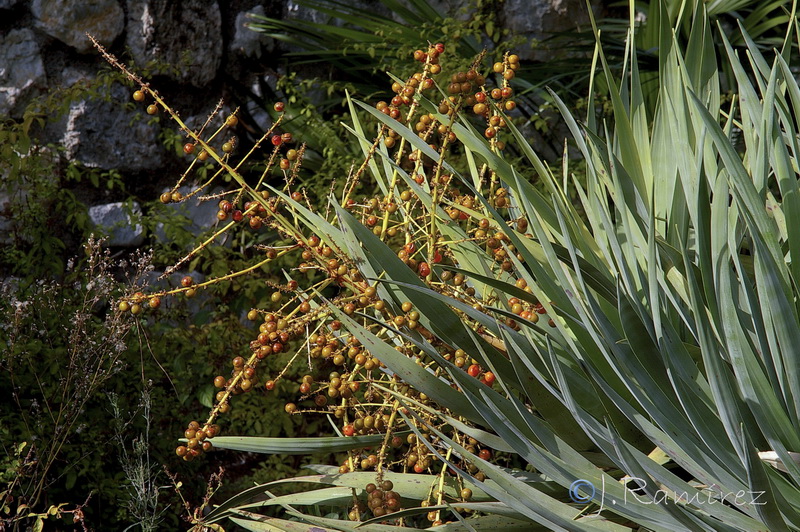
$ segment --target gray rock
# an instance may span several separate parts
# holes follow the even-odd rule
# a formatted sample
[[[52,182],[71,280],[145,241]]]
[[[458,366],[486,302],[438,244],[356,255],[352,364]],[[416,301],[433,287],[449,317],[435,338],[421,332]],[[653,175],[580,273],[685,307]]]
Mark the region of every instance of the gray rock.
[[[167,0],[128,0],[128,26],[126,34],[126,42],[135,61],[141,65],[153,61],[169,66],[162,71],[176,81],[201,87],[213,80],[221,64],[222,52],[221,12],[217,1],[187,0],[178,3]]]
[[[247,27],[248,23],[253,22],[252,15],[264,16],[265,12],[263,5],[253,7],[250,11],[239,12],[235,20],[235,33],[230,45],[231,52],[241,54],[247,57],[260,57],[263,48],[270,52],[274,47],[274,40],[263,33],[257,32]]]
[[[163,164],[165,156],[165,149],[158,139],[159,127],[150,122],[149,117],[140,109],[128,109],[123,104],[128,102],[130,91],[121,85],[114,85],[111,91],[111,97],[108,101],[97,99],[84,99],[72,104],[66,117],[51,126],[65,150],[65,156],[70,160],[79,161],[86,166],[123,171],[137,171],[160,168]]]
[[[0,244],[12,244],[12,234],[14,227],[10,206],[11,204],[11,198],[9,194],[5,192],[0,192]]]
[[[206,191],[180,203],[171,203],[164,206],[170,216],[178,216],[185,217],[186,223],[180,224],[170,221],[170,231],[188,232],[191,237],[188,246],[189,250],[199,243],[196,237],[210,230],[217,222],[216,214],[219,210],[218,206],[219,200],[201,201],[199,197],[220,192],[223,189],[216,189],[212,191]],[[158,242],[166,244],[172,237],[164,224],[159,223],[156,228],[154,234]],[[186,197],[193,190],[189,187],[184,186],[177,190]],[[163,192],[171,191],[171,189],[164,189]]]
[[[144,240],[144,229],[137,219],[141,217],[141,208],[137,202],[126,203],[118,202],[90,207],[88,213],[93,224],[105,235],[109,237],[105,245],[111,247],[135,247],[141,245]]]
[[[44,66],[39,47],[35,40],[34,33],[28,29],[11,30],[6,36],[0,36],[0,115],[21,116],[25,104],[28,100],[41,92],[47,82]]]
[[[125,22],[123,9],[116,0],[32,0],[31,11],[35,18],[36,26],[52,36],[83,53],[91,52],[94,48],[85,33],[92,34],[102,45],[110,45],[123,31]]]
[[[550,37],[553,33],[589,27],[590,21],[584,0],[505,0],[501,5],[499,16],[503,28],[509,29],[512,36],[522,35],[528,39],[532,45],[536,42]],[[554,53],[558,55],[557,50],[533,47],[522,47],[514,51],[524,60],[544,61],[553,57]],[[600,11],[602,3],[597,0],[591,0],[596,16]]]
[[[271,117],[267,111],[253,98],[249,98],[245,104],[247,111],[258,127],[260,131],[267,131],[272,126],[273,122]],[[253,93],[259,99],[263,97],[263,93],[261,89],[261,85],[258,80],[252,80],[250,86]],[[274,75],[268,75],[264,77],[265,82],[271,87],[273,91],[276,90],[277,77]]]

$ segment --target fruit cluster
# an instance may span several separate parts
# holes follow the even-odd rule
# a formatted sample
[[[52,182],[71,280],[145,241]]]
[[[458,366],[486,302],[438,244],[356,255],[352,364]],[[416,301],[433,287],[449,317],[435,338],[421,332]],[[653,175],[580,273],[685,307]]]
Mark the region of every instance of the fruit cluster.
[[[332,414],[343,437],[383,435],[380,447],[350,450],[339,472],[375,471],[378,481],[367,485],[367,507],[375,518],[385,516],[402,508],[401,497],[381,475],[387,470],[448,475],[453,473],[432,449],[439,444],[435,429],[447,431],[450,437],[483,460],[495,459],[491,450],[455,430],[425,408],[438,406],[388,368],[345,323],[355,323],[441,379],[450,380],[448,365],[491,387],[499,377],[467,346],[450,345],[430,331],[431,318],[411,303],[382,289],[381,284],[364,273],[357,259],[332,235],[341,229],[339,217],[311,204],[297,183],[305,147],[293,148],[292,133],[278,131],[286,108],[282,101],[273,105],[280,118],[234,165],[238,119],[234,110],[214,133],[205,132],[218,108],[200,130],[190,130],[149,86],[106,53],[109,60],[139,86],[132,96],[138,103],[152,97],[156,113],[162,108],[188,138],[183,150],[193,160],[174,188],[160,197],[163,203],[179,202],[203,191],[224,174],[236,183],[234,190],[201,199],[218,201],[215,233],[166,272],[178,271],[190,258],[198,257],[220,235],[237,229],[274,231],[282,245],[260,248],[259,259],[251,267],[199,283],[185,275],[178,287],[150,294],[134,293],[119,302],[119,311],[138,315],[147,307],[157,310],[163,298],[181,294],[191,298],[197,291],[240,275],[255,274],[275,259],[293,253],[299,272],[310,272],[308,287],[289,277],[283,285],[267,279],[273,290],[269,298],[246,315],[258,328],[231,364],[230,373],[214,377],[215,403],[205,422],[191,421],[175,454],[188,461],[213,448],[212,439],[220,434],[219,417],[230,411],[233,397],[256,390],[269,394],[303,362],[311,369],[296,383],[296,395],[284,404],[288,415]],[[424,146],[411,142],[395,128],[381,125],[364,161],[348,178],[340,205],[396,253],[396,257],[430,289],[490,315],[516,330],[520,320],[535,324],[546,309],[535,300],[518,267],[523,261],[508,234],[531,239],[525,218],[511,216],[518,212],[514,197],[485,166],[478,172],[480,194],[489,199],[486,207],[473,189],[467,190],[446,169],[446,161],[459,141],[454,124],[461,109],[470,109],[484,124],[490,150],[498,155],[504,147],[499,134],[513,119],[507,114],[516,108],[511,82],[520,66],[519,57],[507,53],[484,72],[481,55],[466,72],[445,73],[441,61],[445,45],[435,44],[413,54],[422,67],[407,80],[392,83],[393,98],[376,103],[375,110],[418,134]],[[458,268],[465,245],[488,255],[490,274],[522,291],[526,297],[504,298],[489,290],[479,290]],[[364,194],[361,180],[374,157],[388,157],[395,165],[383,195]],[[219,167],[212,177],[183,196],[177,189],[205,160]],[[275,375],[258,374],[261,361],[286,353],[289,360]],[[475,332],[502,352],[502,342],[462,311],[456,311],[464,321],[472,324]],[[257,154],[264,154],[263,173],[247,175],[244,163]],[[447,459],[482,478],[475,465],[448,450]],[[281,190],[269,187],[268,175],[274,170],[284,177]],[[421,405],[415,417],[407,416],[408,400]],[[425,352],[411,338],[423,340],[437,353]],[[364,509],[356,506],[349,517],[360,520]],[[496,209],[509,219],[496,219],[488,209]],[[465,487],[461,497],[467,501],[473,494]],[[442,412],[459,419],[459,412]],[[432,497],[441,505],[442,493]]]

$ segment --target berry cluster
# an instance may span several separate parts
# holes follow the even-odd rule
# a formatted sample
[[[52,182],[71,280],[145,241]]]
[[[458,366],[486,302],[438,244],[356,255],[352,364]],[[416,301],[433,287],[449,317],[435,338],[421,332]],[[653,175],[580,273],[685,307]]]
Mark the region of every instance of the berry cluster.
[[[439,378],[452,380],[448,371],[462,371],[489,388],[499,379],[490,365],[469,346],[452,345],[430,331],[431,318],[410,302],[381,289],[381,284],[363,274],[358,262],[333,235],[340,230],[338,217],[311,204],[298,183],[305,147],[293,148],[293,135],[278,130],[286,108],[282,101],[273,105],[280,118],[235,164],[237,115],[234,110],[214,133],[205,132],[218,108],[198,131],[190,130],[148,85],[111,58],[140,87],[132,96],[139,103],[150,97],[174,120],[188,139],[183,151],[194,159],[173,189],[161,196],[162,203],[178,202],[202,192],[223,174],[233,178],[234,190],[200,199],[217,201],[216,232],[167,272],[172,273],[203,252],[220,235],[236,229],[274,231],[281,245],[259,248],[258,259],[251,267],[197,284],[188,274],[179,287],[150,294],[134,293],[119,302],[119,310],[137,315],[147,306],[156,310],[163,298],[182,294],[190,298],[200,290],[240,275],[255,274],[264,266],[287,254],[295,257],[296,271],[310,273],[308,287],[289,277],[282,283],[266,280],[272,291],[269,297],[246,315],[258,328],[232,360],[229,371],[214,377],[215,403],[205,422],[191,421],[175,454],[188,461],[213,448],[212,439],[220,434],[219,418],[231,410],[233,397],[247,393],[275,393],[277,383],[294,375],[301,364],[309,368],[291,389],[296,390],[283,407],[287,415],[332,415],[344,437],[379,435],[381,446],[350,451],[339,472],[374,471],[378,482],[366,485],[367,507],[355,507],[349,517],[357,521],[367,509],[377,518],[401,510],[401,497],[382,476],[385,470],[433,474],[442,477],[453,474],[434,449],[440,442],[433,429],[446,431],[449,437],[483,460],[495,460],[492,451],[457,431],[424,408],[408,416],[406,400],[440,409],[425,393],[416,390],[388,368],[346,325],[354,322]],[[445,166],[458,141],[454,125],[461,109],[471,109],[478,120],[485,122],[489,149],[499,155],[504,146],[497,136],[513,120],[506,114],[516,108],[511,82],[520,66],[518,56],[508,54],[484,71],[480,56],[466,72],[446,73],[440,61],[446,49],[440,42],[413,54],[422,67],[404,82],[393,82],[391,101],[379,101],[374,109],[414,131],[430,150],[424,150],[386,125],[381,125],[363,163],[349,174],[340,205],[380,239],[428,288],[490,315],[517,331],[521,320],[534,325],[546,309],[536,301],[518,265],[525,261],[508,235],[531,239],[526,219],[511,215],[519,212],[512,192],[484,167],[474,177],[490,207],[509,219],[495,219],[473,190],[466,190]],[[491,275],[526,294],[507,299],[479,288],[457,269],[465,252],[486,254]],[[361,181],[372,157],[387,157],[394,163],[383,195],[364,194]],[[198,184],[185,196],[177,188],[189,179],[196,165],[207,161],[219,167],[210,180]],[[455,311],[476,333],[503,354],[502,341],[461,311]],[[289,358],[280,372],[269,375],[259,369],[263,360],[286,353]],[[449,452],[445,458],[480,479],[484,476],[468,459]],[[246,175],[244,163],[257,154],[264,154],[263,173]],[[281,190],[267,186],[273,169],[284,177]],[[437,354],[436,358],[408,338],[423,339]],[[473,493],[464,487],[460,498],[469,500]],[[439,522],[439,512],[431,512],[430,521]],[[441,492],[431,502],[442,504]],[[498,82],[494,88],[487,86],[494,77]],[[443,412],[458,419],[459,412]],[[334,294],[322,300],[320,292]],[[556,327],[555,315],[548,322]]]

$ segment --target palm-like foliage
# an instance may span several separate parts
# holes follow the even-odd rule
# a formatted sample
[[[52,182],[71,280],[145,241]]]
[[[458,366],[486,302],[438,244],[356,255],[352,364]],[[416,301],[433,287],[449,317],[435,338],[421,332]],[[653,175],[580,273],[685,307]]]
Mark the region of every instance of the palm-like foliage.
[[[381,240],[341,208],[335,226],[293,201],[299,219],[349,254],[365,278],[381,280],[381,296],[391,302],[411,301],[420,314],[419,324],[447,344],[467,351],[497,376],[499,386],[486,387],[441,356],[421,334],[386,329],[380,337],[345,312],[336,317],[393,372],[440,405],[434,409],[385,387],[420,425],[433,417],[495,449],[516,454],[538,473],[511,472],[476,456],[434,426],[414,433],[475,489],[472,502],[459,502],[453,477],[443,482],[446,512],[478,511],[481,517],[462,518],[437,530],[519,529],[524,530],[787,530],[800,528],[800,468],[790,452],[800,450],[800,409],[798,283],[800,276],[800,205],[797,161],[800,150],[800,89],[788,65],[793,24],[779,53],[764,53],[742,32],[746,51],[737,53],[723,34],[718,32],[726,54],[718,66],[708,8],[697,2],[685,46],[680,45],[664,6],[653,31],[659,45],[658,90],[652,121],[648,121],[632,25],[628,35],[627,68],[622,79],[615,78],[600,47],[594,55],[612,99],[614,124],[595,123],[593,109],[581,125],[554,94],[588,170],[585,185],[570,176],[567,159],[558,175],[545,165],[512,125],[515,144],[527,158],[524,164],[509,165],[465,119],[452,127],[465,149],[470,171],[459,176],[465,188],[479,187],[481,162],[497,173],[513,201],[505,216],[485,201],[467,214],[487,213],[494,229],[506,231],[508,258],[531,292],[518,288],[510,274],[490,267],[494,260],[455,224],[438,224],[460,271],[489,306],[474,306],[428,288]],[[267,486],[258,486],[217,508],[209,517],[210,523],[228,516],[250,530],[308,530],[297,520],[334,530],[356,530],[339,512],[321,516],[314,507],[348,507],[372,475],[319,467],[317,475],[290,479],[329,487],[273,498]],[[369,165],[382,190],[391,193],[391,175],[396,172],[428,208],[447,218],[426,187],[418,185],[386,157]],[[507,310],[509,297],[540,302],[553,319],[552,328],[518,318]],[[281,453],[305,442],[215,438],[215,446]],[[386,473],[406,501],[424,501],[431,486],[417,475]],[[395,350],[392,339],[414,342],[460,390]],[[400,122],[362,106],[434,161],[439,155]],[[722,103],[719,71],[731,70],[737,83],[733,98]],[[357,448],[373,442],[337,438],[318,441],[314,448]],[[455,457],[467,458],[486,474],[485,482],[457,467]],[[281,506],[295,521],[254,514],[263,506]],[[506,219],[526,219],[532,239],[508,229]],[[396,526],[368,522],[357,530],[392,530]],[[577,189],[585,219],[567,198]],[[431,511],[431,506],[404,510],[404,517]],[[541,179],[548,193],[542,194],[529,183]],[[517,320],[519,330],[505,325],[506,315]],[[435,116],[437,107],[423,98],[421,102]]]

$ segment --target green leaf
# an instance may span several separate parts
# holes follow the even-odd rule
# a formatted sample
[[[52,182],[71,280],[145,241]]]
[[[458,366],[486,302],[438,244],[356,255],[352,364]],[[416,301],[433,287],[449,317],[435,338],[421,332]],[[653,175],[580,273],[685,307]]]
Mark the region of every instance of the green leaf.
[[[320,453],[333,453],[380,444],[383,440],[383,435],[339,437],[279,438],[223,436],[215,437],[212,441],[215,448],[267,454],[305,455]]]

